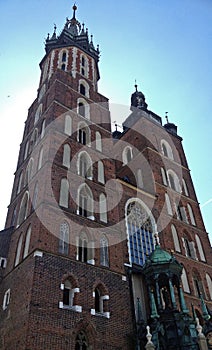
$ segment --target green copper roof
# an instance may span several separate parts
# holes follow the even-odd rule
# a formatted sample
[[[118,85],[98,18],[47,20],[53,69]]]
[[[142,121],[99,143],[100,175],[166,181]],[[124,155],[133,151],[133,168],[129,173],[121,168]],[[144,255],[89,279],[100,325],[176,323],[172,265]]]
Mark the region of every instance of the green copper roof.
[[[155,248],[154,252],[150,255],[150,258],[149,256],[151,262],[154,263],[159,263],[157,264],[165,263],[169,262],[172,258],[172,256],[167,252],[161,249],[159,245],[156,245]]]

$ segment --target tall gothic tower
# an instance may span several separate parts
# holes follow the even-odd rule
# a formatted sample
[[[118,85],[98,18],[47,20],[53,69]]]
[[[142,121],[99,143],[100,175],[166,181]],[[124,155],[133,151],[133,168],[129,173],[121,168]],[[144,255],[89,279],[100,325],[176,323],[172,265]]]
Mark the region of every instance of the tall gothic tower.
[[[124,122],[122,132],[116,131],[112,133],[108,99],[98,92],[99,71],[98,67],[99,53],[83,24],[76,20],[76,6],[73,6],[73,19],[67,19],[61,34],[54,33],[46,39],[46,53],[40,64],[41,74],[37,97],[29,109],[24,131],[5,228],[0,234],[0,300],[2,307],[0,313],[0,349],[40,350],[49,349],[93,350],[106,349],[142,349],[143,329],[140,325],[153,324],[157,318],[165,319],[170,310],[176,315],[187,314],[193,312],[204,322],[210,320],[209,309],[212,300],[210,245],[200,211],[182,144],[182,139],[177,133],[177,126],[168,122],[163,126],[160,116],[148,110],[144,95],[136,89],[131,98],[131,113]],[[148,270],[152,263],[167,267],[163,274],[158,267],[158,274]],[[169,252],[159,250],[158,236],[162,248]],[[178,263],[170,265],[171,261],[176,258]],[[164,332],[168,335],[168,330],[164,328]],[[162,349],[158,342],[157,349]]]

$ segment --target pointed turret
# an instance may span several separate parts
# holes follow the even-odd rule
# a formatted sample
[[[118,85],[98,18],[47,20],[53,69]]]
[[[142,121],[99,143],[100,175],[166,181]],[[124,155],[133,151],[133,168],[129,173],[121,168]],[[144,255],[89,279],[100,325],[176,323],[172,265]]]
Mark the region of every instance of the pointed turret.
[[[72,19],[66,18],[66,23],[61,33],[57,38],[56,31],[56,26],[54,27],[54,31],[51,39],[49,34],[47,38],[45,47],[47,55],[52,49],[58,48],[65,47],[72,45],[76,46],[84,50],[90,55],[98,62],[99,58],[99,47],[95,48],[93,42],[93,36],[91,36],[91,40],[89,40],[88,29],[84,30],[84,22],[82,25],[76,18],[76,13],[77,7],[75,4],[72,9],[73,9],[73,14]]]

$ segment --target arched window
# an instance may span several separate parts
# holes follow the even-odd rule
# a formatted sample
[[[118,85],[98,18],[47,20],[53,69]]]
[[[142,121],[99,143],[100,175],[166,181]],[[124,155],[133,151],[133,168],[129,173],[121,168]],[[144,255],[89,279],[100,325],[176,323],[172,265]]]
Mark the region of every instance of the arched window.
[[[63,292],[63,301],[61,302],[59,302],[59,307],[65,309],[70,309],[74,311],[81,312],[82,312],[82,307],[76,304],[77,301],[76,294],[80,292],[80,290],[77,286],[76,282],[72,276],[70,276],[60,285],[61,289]]]
[[[135,263],[141,265],[143,265],[145,262],[147,254],[149,255],[154,249],[153,227],[155,227],[155,222],[153,226],[154,219],[149,211],[144,204],[137,201],[131,201],[126,207],[126,219],[127,223],[128,243],[130,259],[130,263]]]
[[[87,97],[88,99],[89,97],[89,84],[85,81],[87,80],[81,79],[79,81],[79,87],[78,89],[79,93]]]
[[[193,274],[193,279],[195,295],[198,297],[200,297],[202,294],[203,298],[205,298],[205,294],[202,279],[201,281],[201,277],[200,274],[196,271],[194,271]]]
[[[173,160],[174,159],[173,157],[173,153],[171,147],[167,141],[165,140],[161,140],[161,146],[162,152],[165,157],[169,157],[168,158]]]
[[[80,61],[80,72],[83,76],[88,77],[88,60],[86,56],[82,55],[81,54]]]
[[[99,199],[99,207],[100,217],[100,221],[107,223],[107,203],[105,194],[101,193]]]
[[[24,161],[26,159],[28,155],[29,146],[29,142],[28,140],[25,146],[24,157]]]
[[[138,169],[137,174],[137,185],[139,188],[143,188],[144,187],[143,178],[142,170],[140,169]]]
[[[102,161],[98,161],[98,182],[102,183],[103,184],[105,183],[104,172],[104,166]]]
[[[191,258],[195,260],[199,260],[197,258],[195,246],[194,242],[188,239],[188,237],[184,235],[184,237],[182,237],[183,245],[185,250],[185,254],[186,256]]]
[[[59,246],[59,253],[66,255],[68,255],[69,249],[69,234],[70,236],[69,230],[69,226],[67,222],[65,220],[62,224],[61,222],[60,229]]]
[[[195,236],[196,242],[198,249],[201,261],[205,261],[204,262],[206,261],[204,253],[202,246],[201,241],[198,235],[196,233]]]
[[[38,164],[38,170],[40,170],[43,164],[43,148],[42,146],[39,153]]]
[[[81,82],[80,87],[80,93],[85,96],[86,92],[86,88],[85,87]]]
[[[44,119],[42,123],[41,130],[41,132],[40,137],[43,138],[45,133],[45,128],[46,120]]]
[[[28,211],[28,207],[29,195],[28,191],[23,195],[22,200],[20,206],[17,225],[18,226],[26,219]]]
[[[20,261],[21,253],[23,238],[23,234],[22,232],[19,238],[16,252],[15,265],[16,266],[18,265]]]
[[[24,258],[28,255],[29,251],[30,242],[31,234],[31,226],[30,224],[27,230],[25,241],[25,243],[23,257]]]
[[[81,331],[77,336],[76,338],[75,349],[76,350],[89,350],[89,348],[87,338],[85,334]]]
[[[188,214],[189,212],[190,221],[192,225],[196,226],[195,217],[194,219],[193,211],[190,205],[191,204],[187,204]]]
[[[42,103],[38,106],[36,113],[35,114],[34,123],[35,125],[41,116],[42,112],[42,110],[43,107]]]
[[[169,196],[166,192],[165,194],[165,200],[168,214],[172,216],[173,214],[172,208]]]
[[[32,201],[32,207],[34,210],[37,206],[38,196],[38,183],[36,182],[34,189]]]
[[[65,178],[64,177],[61,181],[60,192],[59,205],[63,207],[68,208],[69,198],[69,183],[67,179]]]
[[[66,62],[67,56],[66,52],[63,52],[62,55],[62,62]]]
[[[17,213],[17,205],[16,205],[13,211],[11,223],[11,226],[15,226],[16,219]]]
[[[96,314],[100,314],[108,318],[110,317],[110,313],[106,310],[108,310],[107,302],[104,302],[110,299],[108,293],[107,295],[102,285],[100,283],[95,289],[93,293],[94,299],[94,309],[91,309],[91,313],[95,315]]]
[[[69,145],[70,144],[64,144],[63,149],[63,166],[68,167],[66,168],[70,168],[71,154],[71,149]]]
[[[72,132],[72,120],[71,116],[67,115],[65,117],[65,121],[64,132],[66,135],[71,136]]]
[[[21,190],[22,188],[23,176],[23,171],[21,171],[19,178],[17,191],[17,195]]]
[[[184,207],[180,202],[179,205],[176,205],[176,211],[177,219],[182,221],[188,224],[189,223],[188,220],[185,208]]]
[[[184,267],[183,266],[181,278],[184,292],[189,293],[190,293],[190,289],[189,285],[186,271]]]
[[[186,183],[184,179],[182,179],[182,187],[183,191],[186,196],[189,196],[188,189]]]
[[[163,183],[166,187],[168,183],[167,182],[167,175],[164,169],[165,168],[161,168],[161,172]]]
[[[82,216],[86,217],[92,220],[94,220],[93,211],[93,197],[92,192],[88,186],[86,185],[88,184],[84,184],[82,185],[81,185],[78,191],[78,209],[77,213]]]
[[[67,70],[68,58],[68,51],[66,50],[61,50],[59,53],[58,64],[58,68],[62,69],[63,71]]]
[[[86,234],[85,233],[81,233],[81,234],[78,241],[78,260],[82,262],[87,262],[88,260],[88,239]]]
[[[34,159],[32,158],[30,158],[27,168],[25,175],[25,178],[24,185],[28,185],[27,184],[31,179],[33,175],[34,165]]]
[[[84,123],[79,123],[78,130],[78,142],[82,143],[81,144],[90,146],[90,130],[88,126]]]
[[[171,228],[173,240],[175,249],[175,251],[180,252],[181,252],[181,251],[178,235],[176,229],[174,225],[171,225]]]
[[[208,287],[210,298],[211,301],[212,299],[212,285],[211,276],[210,278],[209,274],[206,273],[206,279]]]
[[[101,237],[100,242],[100,265],[107,267],[109,266],[109,262],[108,247],[108,241],[105,236]]]
[[[79,114],[83,117],[89,119],[90,119],[90,109],[89,105],[85,99],[81,98],[79,98],[77,103],[78,109],[78,114]]]
[[[31,149],[37,144],[38,138],[38,130],[39,129],[35,128],[30,141],[31,145]]]
[[[133,158],[132,149],[132,148],[128,146],[127,145],[124,149],[122,154],[123,164],[124,165],[128,164],[132,159]]]
[[[181,190],[178,177],[174,171],[170,170],[167,171],[169,185],[172,189],[178,192],[181,192]]]
[[[92,161],[90,157],[87,152],[81,152],[79,155],[78,160],[78,164],[77,162],[78,168],[78,173],[79,175],[88,179],[92,180],[93,172],[92,165]]]
[[[101,135],[99,131],[96,131],[96,150],[100,151],[101,153],[102,151],[102,140]]]

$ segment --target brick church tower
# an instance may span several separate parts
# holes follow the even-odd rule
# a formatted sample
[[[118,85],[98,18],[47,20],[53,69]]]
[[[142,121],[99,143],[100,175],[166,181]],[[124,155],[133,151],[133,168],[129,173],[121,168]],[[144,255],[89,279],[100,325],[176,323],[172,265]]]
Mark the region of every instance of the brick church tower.
[[[182,288],[189,313],[198,316],[202,323],[209,321],[212,296],[210,245],[201,215],[180,137],[174,124],[168,122],[163,126],[160,117],[149,110],[143,94],[136,89],[131,98],[131,114],[124,120],[122,132],[117,130],[112,133],[108,99],[98,92],[98,81],[100,77],[98,67],[99,53],[83,24],[76,19],[77,6],[73,6],[73,18],[67,19],[60,36],[55,32],[46,39],[46,53],[40,64],[41,74],[37,97],[29,109],[24,131],[5,228],[0,234],[0,300],[2,307],[0,311],[0,349],[40,350],[48,349],[95,350],[142,349],[138,331],[141,320],[145,326],[153,320],[153,298],[156,311],[165,312],[168,303],[164,296],[166,292],[176,310],[182,306],[177,298],[177,291],[181,287],[172,275],[156,277],[151,304],[149,300],[146,275],[143,270],[158,244],[171,256],[176,258],[182,268]]]

